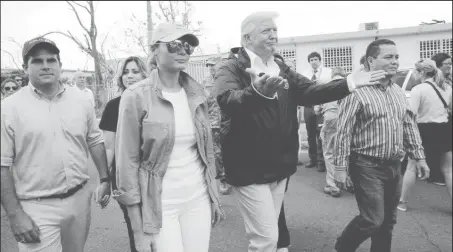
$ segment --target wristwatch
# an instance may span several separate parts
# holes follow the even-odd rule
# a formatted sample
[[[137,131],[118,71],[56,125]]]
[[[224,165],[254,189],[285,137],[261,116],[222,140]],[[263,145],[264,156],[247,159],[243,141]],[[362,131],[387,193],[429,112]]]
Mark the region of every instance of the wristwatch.
[[[100,181],[101,185],[103,182],[107,182],[110,183],[110,177],[105,177],[107,178],[101,178]]]

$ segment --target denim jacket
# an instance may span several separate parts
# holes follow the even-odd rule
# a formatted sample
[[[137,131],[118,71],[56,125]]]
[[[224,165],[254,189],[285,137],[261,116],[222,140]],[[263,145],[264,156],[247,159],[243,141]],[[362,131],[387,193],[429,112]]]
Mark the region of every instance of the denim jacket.
[[[141,208],[144,233],[158,234],[162,225],[162,202],[161,198],[163,178],[166,172],[175,140],[175,129],[174,114],[172,104],[163,97],[157,69],[153,70],[150,77],[133,85],[123,92],[121,97],[115,147],[115,154],[117,171],[116,176],[118,190],[113,197],[120,203],[126,205],[132,205],[141,203]],[[206,97],[201,85],[185,73],[181,72],[179,82],[186,91],[196,130],[196,138],[199,155],[205,167],[204,175],[211,201],[219,205],[219,200],[214,173],[215,169],[213,146]]]

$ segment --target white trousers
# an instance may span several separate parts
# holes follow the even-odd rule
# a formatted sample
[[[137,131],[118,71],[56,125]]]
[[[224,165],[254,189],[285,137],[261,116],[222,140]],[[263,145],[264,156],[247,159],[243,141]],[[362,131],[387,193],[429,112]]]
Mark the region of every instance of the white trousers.
[[[210,235],[211,231],[211,206],[210,199],[207,193],[205,195],[188,202],[180,204],[163,205],[162,220],[162,227],[159,233],[156,237],[157,252],[208,252],[209,248]]]
[[[86,184],[83,188],[70,197],[63,199],[23,200],[20,202],[24,210],[38,226],[41,232],[40,239],[41,243],[18,243],[19,251],[24,252],[83,252],[89,230],[91,218],[91,201],[93,189]]]
[[[257,184],[241,187],[233,187],[233,194],[238,203],[239,210],[244,220],[246,233],[249,243],[248,252],[276,252],[279,233],[278,228],[278,220],[285,192],[286,182],[286,178],[285,180],[268,184]]]

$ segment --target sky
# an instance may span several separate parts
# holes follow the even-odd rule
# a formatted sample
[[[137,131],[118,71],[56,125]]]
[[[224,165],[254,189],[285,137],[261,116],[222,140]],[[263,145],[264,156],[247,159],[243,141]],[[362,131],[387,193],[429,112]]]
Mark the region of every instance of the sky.
[[[207,2],[191,1],[193,8],[191,19],[194,23],[202,21],[200,40],[200,46],[204,54],[217,53],[218,46],[222,52],[227,52],[231,47],[240,46],[240,24],[247,15],[257,11],[276,11],[280,15],[276,20],[279,38],[288,37],[358,31],[360,23],[373,22],[379,22],[380,29],[416,26],[423,22],[430,22],[434,19],[452,22],[452,1],[426,1],[420,2],[412,1],[365,1],[361,2],[345,1],[303,2],[267,1],[253,2],[213,1]],[[11,53],[19,67],[21,63],[21,47],[25,41],[50,31],[70,31],[78,37],[82,37],[83,32],[74,14],[64,1],[51,2],[47,1],[28,2],[24,1],[1,1],[1,67],[15,67],[11,56],[3,51]],[[129,19],[134,15],[138,21],[146,22],[146,1],[100,1],[95,4],[99,46],[107,33],[104,48],[112,53],[106,58],[125,57],[134,55],[140,55],[140,48],[125,36],[126,29],[132,29],[136,34],[140,32],[137,25]],[[64,69],[94,70],[94,66],[92,58],[81,51],[74,42],[59,34],[52,34],[47,37],[54,40],[59,48]],[[81,15],[82,20],[89,28],[89,15]],[[152,4],[153,12],[158,10],[158,3],[153,0]],[[157,18],[153,16],[153,22],[160,23]]]

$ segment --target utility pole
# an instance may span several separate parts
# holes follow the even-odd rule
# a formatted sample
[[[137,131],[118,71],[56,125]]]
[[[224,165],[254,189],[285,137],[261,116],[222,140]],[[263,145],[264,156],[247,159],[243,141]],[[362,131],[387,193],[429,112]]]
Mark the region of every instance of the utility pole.
[[[153,30],[152,15],[152,10],[151,1],[146,1],[147,5],[147,22],[148,40],[148,52],[151,53],[151,48],[152,34]]]

